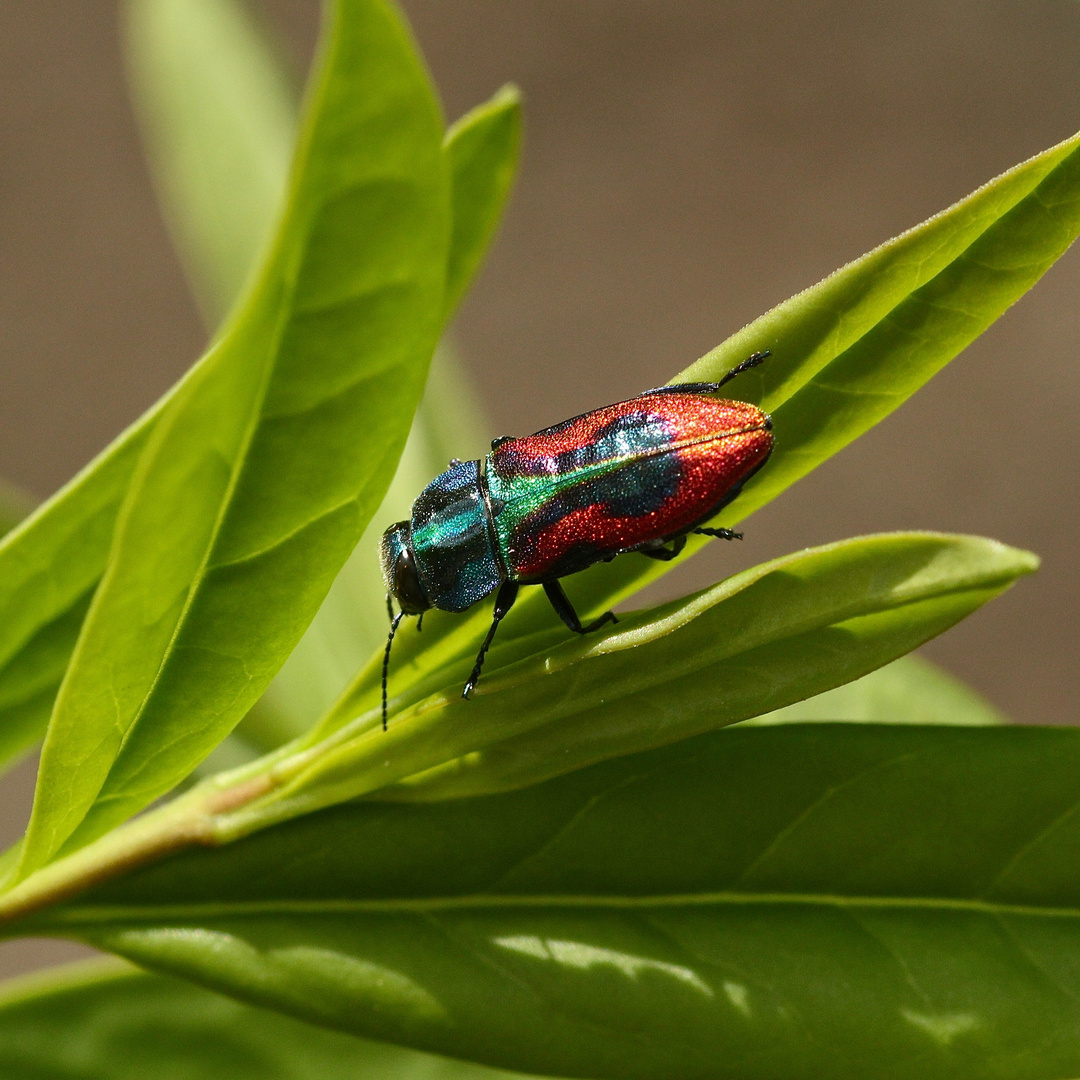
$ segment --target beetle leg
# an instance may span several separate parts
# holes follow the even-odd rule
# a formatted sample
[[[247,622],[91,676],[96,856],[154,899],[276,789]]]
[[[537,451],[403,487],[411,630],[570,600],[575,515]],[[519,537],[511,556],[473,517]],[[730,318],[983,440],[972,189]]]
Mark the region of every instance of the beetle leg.
[[[768,349],[755,353],[732,369],[718,382],[705,382],[687,383],[668,385],[644,392],[650,395],[669,393],[711,393],[717,391],[725,384],[744,372],[756,366],[772,354]]]
[[[557,580],[543,582],[544,590],[556,613],[568,628],[572,631],[579,634],[585,634],[593,632],[607,623],[618,623],[617,619],[613,612],[609,610],[591,623],[583,626],[569,599]]]
[[[501,436],[503,437],[498,437],[492,440],[490,447],[492,451],[496,450],[499,446],[509,441],[512,441],[514,437],[510,436]]]
[[[391,609],[392,616],[390,629],[386,644],[383,658],[381,687],[382,691],[382,728],[385,733],[387,729],[387,694],[389,665],[392,643],[400,623],[404,616],[405,612],[399,612],[394,616]]]
[[[687,540],[685,536],[675,538],[670,548],[665,547],[651,548],[638,548],[637,551],[641,554],[658,561],[670,561],[677,557],[685,547]]]
[[[464,688],[462,696],[467,699],[478,682],[486,654],[493,640],[499,624],[512,607],[516,599],[519,587],[517,582],[507,579],[502,583],[497,594],[494,606],[492,623],[478,653],[474,667]]]
[[[724,528],[715,528],[702,527],[692,530],[697,534],[730,540],[739,539],[743,539],[743,534]]]

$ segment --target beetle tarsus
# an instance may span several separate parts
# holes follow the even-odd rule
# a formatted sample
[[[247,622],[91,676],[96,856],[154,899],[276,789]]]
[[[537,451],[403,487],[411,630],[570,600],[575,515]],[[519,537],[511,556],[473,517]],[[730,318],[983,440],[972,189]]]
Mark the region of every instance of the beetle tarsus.
[[[474,667],[464,688],[462,697],[467,699],[479,681],[486,654],[494,638],[500,622],[510,610],[516,600],[519,586],[516,581],[504,580],[497,594],[493,611],[492,623],[478,653]]]
[[[512,441],[514,437],[510,436],[501,436],[503,437],[498,437],[492,440],[490,447],[492,451],[496,450],[499,446],[507,442]]]
[[[727,540],[739,540],[743,539],[743,533],[734,531],[724,528],[717,528],[701,527],[694,530],[696,534],[704,535]]]
[[[392,642],[405,612],[403,611],[392,616],[391,625],[385,648],[382,669],[382,728],[385,733],[387,729],[387,703],[388,673]]]
[[[617,623],[618,619],[612,611],[608,611],[589,624],[583,625],[572,604],[557,579],[543,583],[544,590],[556,613],[571,632],[586,634],[596,631],[608,623]]]
[[[719,388],[746,371],[758,365],[771,355],[771,351],[767,349],[754,353],[728,372],[719,382],[716,386]]]
[[[732,369],[720,380],[716,382],[691,382],[667,385],[649,390],[640,396],[673,393],[693,393],[706,394],[716,392],[728,382],[745,372],[758,365],[771,355],[771,351],[767,349],[753,354]]]

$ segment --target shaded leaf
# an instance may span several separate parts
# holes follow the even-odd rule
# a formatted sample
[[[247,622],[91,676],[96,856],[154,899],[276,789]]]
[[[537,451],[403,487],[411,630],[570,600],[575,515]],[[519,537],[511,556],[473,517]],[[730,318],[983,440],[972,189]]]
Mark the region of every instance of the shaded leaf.
[[[744,722],[751,725],[802,722],[843,721],[865,723],[939,724],[981,726],[1008,723],[1007,718],[970,687],[920,656],[909,654],[857,680],[808,699]]]
[[[256,286],[200,367],[159,418],[126,499],[109,562],[60,692],[43,752],[35,807],[24,848],[24,870],[42,864],[70,839],[77,846],[130,815],[178,782],[246,712],[299,638],[386,489],[419,394],[441,317],[449,212],[438,113],[425,72],[399,19],[381,0],[344,0],[332,9],[324,53],[283,225]]]
[[[182,981],[145,973],[118,961],[91,961],[0,984],[0,1072],[17,1080],[72,1080],[76,1077],[98,1080],[247,1080],[382,1080],[390,1076],[407,1080],[497,1080],[510,1074],[335,1033],[239,1003]]]
[[[283,200],[296,127],[296,95],[276,54],[236,0],[128,0],[126,7],[127,54],[133,94],[163,208],[208,325],[216,326],[238,297],[259,252],[268,241]]]
[[[28,516],[33,510],[35,506],[35,500],[23,491],[15,486],[4,481],[0,481],[0,536],[5,535]]]
[[[588,1077],[850,1080],[1035,1080],[1080,1074],[1080,829],[1076,779],[1080,766],[1080,731],[1060,728],[798,724],[727,730],[599,765],[514,793],[428,805],[350,803],[275,827],[218,850],[189,850],[40,914],[22,928],[78,936],[156,968],[331,1027],[520,1069]]]

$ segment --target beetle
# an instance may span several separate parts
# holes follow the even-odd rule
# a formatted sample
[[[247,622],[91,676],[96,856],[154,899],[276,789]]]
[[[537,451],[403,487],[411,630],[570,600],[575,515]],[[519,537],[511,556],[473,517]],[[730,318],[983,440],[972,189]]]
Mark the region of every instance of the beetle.
[[[743,534],[704,525],[739,494],[745,482],[765,464],[773,448],[772,419],[754,405],[711,396],[729,381],[765,360],[769,351],[755,352],[717,382],[675,384],[650,390],[634,398],[577,416],[525,438],[498,437],[483,460],[455,461],[415,499],[409,520],[391,524],[382,537],[380,552],[391,622],[382,668],[382,721],[387,723],[387,683],[391,645],[402,618],[434,608],[461,613],[497,590],[491,623],[462,694],[467,699],[478,682],[485,657],[500,623],[515,602],[521,585],[540,584],[557,614],[570,631],[585,635],[617,620],[611,610],[583,625],[559,581],[592,565],[632,551],[665,562],[678,556],[691,532],[733,540]],[[396,599],[400,609],[395,616],[391,598]]]

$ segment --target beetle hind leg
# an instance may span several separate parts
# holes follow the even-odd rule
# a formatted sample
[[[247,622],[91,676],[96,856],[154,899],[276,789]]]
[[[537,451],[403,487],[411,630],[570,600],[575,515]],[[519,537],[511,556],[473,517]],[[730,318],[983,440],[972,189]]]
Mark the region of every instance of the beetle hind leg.
[[[586,634],[597,630],[607,623],[617,623],[618,619],[613,612],[609,610],[592,622],[586,625],[582,624],[568,597],[557,580],[542,583],[544,590],[556,613],[571,632]]]
[[[692,530],[697,534],[720,538],[728,540],[743,539],[743,533],[734,531],[724,528],[715,528],[701,527]]]
[[[771,355],[771,351],[767,349],[755,353],[732,369],[717,382],[701,382],[674,384],[656,388],[645,392],[650,395],[672,393],[699,393],[704,394],[716,392],[727,383],[746,371],[757,366]]]
[[[486,654],[493,640],[500,623],[513,605],[517,597],[519,587],[517,581],[505,580],[500,587],[495,600],[492,623],[478,653],[474,667],[464,688],[462,696],[467,699],[479,681]]]

